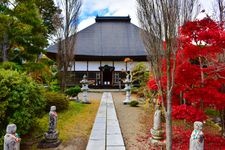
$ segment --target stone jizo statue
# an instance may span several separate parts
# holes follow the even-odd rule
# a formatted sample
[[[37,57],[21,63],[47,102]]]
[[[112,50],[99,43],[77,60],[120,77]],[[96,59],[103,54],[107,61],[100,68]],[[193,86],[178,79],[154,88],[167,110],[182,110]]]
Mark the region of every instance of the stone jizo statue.
[[[56,106],[51,106],[49,114],[49,131],[47,132],[52,133],[56,132],[57,123],[57,119]]]
[[[203,125],[203,123],[199,121],[195,121],[197,122],[194,122],[194,129],[191,135],[190,139],[190,143],[189,150],[203,150],[204,148],[204,135],[202,131]]]
[[[17,128],[15,124],[9,124],[6,129],[6,135],[4,137],[4,150],[19,150],[19,145],[21,140],[18,136],[16,132]]]
[[[156,130],[161,130],[162,126],[161,125],[161,113],[160,106],[158,105],[156,105],[155,109],[156,109],[154,114],[154,118],[153,129]]]
[[[160,107],[160,105],[156,104],[155,106],[155,110],[153,122],[153,126],[150,131],[151,135],[151,144],[156,145],[163,145],[166,143],[162,142],[162,141],[164,137],[163,138],[164,130],[162,128],[162,124],[161,117],[162,113]]]
[[[57,130],[57,119],[56,106],[51,106],[49,114],[49,125],[48,132],[45,132],[44,135],[44,139],[43,139],[38,143],[37,147],[40,148],[54,148],[58,146],[61,142],[62,141],[58,139],[59,136],[59,132]]]

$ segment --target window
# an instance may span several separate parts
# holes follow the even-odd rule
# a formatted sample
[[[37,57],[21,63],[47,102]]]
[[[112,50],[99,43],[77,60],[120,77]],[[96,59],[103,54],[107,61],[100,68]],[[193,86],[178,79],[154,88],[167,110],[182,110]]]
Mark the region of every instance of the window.
[[[115,72],[114,77],[114,83],[118,84],[120,80],[120,76],[119,72]]]

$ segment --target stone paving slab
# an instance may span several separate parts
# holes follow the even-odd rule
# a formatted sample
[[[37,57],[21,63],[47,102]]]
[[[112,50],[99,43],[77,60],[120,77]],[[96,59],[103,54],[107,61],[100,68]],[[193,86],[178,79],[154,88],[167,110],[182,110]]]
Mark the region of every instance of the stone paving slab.
[[[125,148],[123,138],[121,132],[114,105],[112,95],[110,92],[104,92],[102,96],[101,102],[97,114],[91,133],[86,150],[125,150]]]
[[[106,135],[107,133],[106,144],[106,149],[116,149],[120,150],[125,149],[124,143],[120,128],[116,113],[115,108],[113,101],[112,94],[110,93],[108,93],[107,108],[107,126],[107,130]]]
[[[107,135],[112,134],[121,134],[121,131],[119,127],[118,128],[116,127],[117,128],[113,127],[108,127],[107,125],[107,134],[106,132]]]
[[[105,142],[105,135],[104,137],[105,133],[106,135],[105,130],[100,129],[97,129],[93,130],[90,136],[89,140],[104,140]]]
[[[122,138],[121,134],[107,134],[107,146],[124,146],[123,138]]]
[[[88,145],[86,149],[87,150],[105,150],[106,149],[105,146],[105,141],[99,140],[91,140],[91,143],[89,139]]]
[[[125,147],[123,146],[107,146],[107,150],[125,150]]]
[[[96,117],[95,122],[95,123],[102,124],[100,123],[106,124],[106,118],[104,117],[98,117],[100,116]]]
[[[88,144],[86,148],[86,150],[96,150],[96,147],[99,150],[105,150],[106,148],[106,110],[107,106],[106,101],[107,100],[105,96],[106,95],[103,95],[101,100],[100,104],[96,117],[91,133],[90,137],[89,138]]]

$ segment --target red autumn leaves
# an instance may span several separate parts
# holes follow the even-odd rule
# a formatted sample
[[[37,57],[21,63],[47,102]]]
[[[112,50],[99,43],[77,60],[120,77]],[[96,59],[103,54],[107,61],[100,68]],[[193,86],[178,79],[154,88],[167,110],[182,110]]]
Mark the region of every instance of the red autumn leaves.
[[[182,119],[182,118],[192,122],[198,120],[206,119],[205,118],[202,111],[200,111],[200,108],[211,107],[218,109],[225,109],[225,64],[220,58],[219,54],[224,54],[225,44],[225,32],[222,26],[218,23],[214,21],[209,18],[204,19],[185,23],[180,29],[180,36],[178,39],[179,46],[178,50],[176,54],[176,61],[175,78],[175,82],[173,94],[172,98],[173,106],[173,117]],[[162,75],[161,80],[162,86],[165,92],[166,86],[166,75],[165,71],[166,66],[164,64],[162,67]],[[157,90],[156,80],[150,79],[148,83],[149,90]],[[190,119],[190,115],[191,117],[196,112],[201,118]],[[182,95],[182,100],[186,102],[185,105],[181,105],[181,93]],[[183,114],[182,111],[186,112],[186,116],[178,116]]]

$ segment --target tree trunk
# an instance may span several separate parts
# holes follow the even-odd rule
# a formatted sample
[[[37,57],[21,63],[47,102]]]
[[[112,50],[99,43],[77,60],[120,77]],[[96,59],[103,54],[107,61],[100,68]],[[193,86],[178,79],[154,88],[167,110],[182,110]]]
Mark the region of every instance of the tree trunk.
[[[224,19],[224,0],[217,0],[219,11],[219,21],[222,23]]]
[[[221,110],[220,112],[221,124],[222,129],[221,134],[221,136],[225,136],[225,110]]]
[[[204,85],[204,79],[203,66],[201,57],[199,57],[200,68],[201,72],[201,87],[205,86]],[[203,111],[204,105],[203,101],[201,98],[200,100],[200,107]]]
[[[8,48],[7,44],[8,42],[8,38],[6,34],[4,34],[3,40],[3,44],[2,48],[3,48],[2,52],[2,56],[3,62],[8,61],[8,56],[7,52]]]
[[[166,119],[166,150],[172,150],[172,118],[171,114],[172,110],[171,99],[171,93],[167,93],[167,104]]]
[[[168,47],[167,51],[168,51],[166,55],[168,56],[166,57],[167,63],[167,71],[166,69],[167,77],[167,82],[166,99],[167,103],[166,104],[167,109],[166,110],[166,149],[168,150],[172,150],[172,119],[171,115],[172,111],[172,97],[171,99],[172,93],[172,88],[171,71],[171,47]]]

